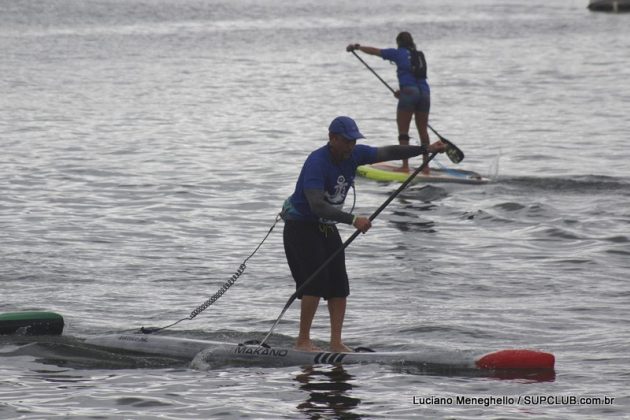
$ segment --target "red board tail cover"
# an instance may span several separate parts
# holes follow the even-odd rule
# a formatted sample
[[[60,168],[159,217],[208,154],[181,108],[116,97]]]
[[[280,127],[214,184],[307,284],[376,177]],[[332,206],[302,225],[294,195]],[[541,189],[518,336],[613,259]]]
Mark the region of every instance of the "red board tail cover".
[[[555,364],[555,358],[553,354],[534,350],[514,349],[508,349],[486,354],[478,359],[476,362],[477,367],[484,369],[553,369]]]

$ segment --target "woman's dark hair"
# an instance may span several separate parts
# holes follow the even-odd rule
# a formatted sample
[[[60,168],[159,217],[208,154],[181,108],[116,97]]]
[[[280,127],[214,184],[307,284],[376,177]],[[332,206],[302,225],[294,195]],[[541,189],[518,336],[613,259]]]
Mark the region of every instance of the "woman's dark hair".
[[[421,51],[417,51],[416,46],[410,33],[405,31],[398,33],[396,41],[399,48],[405,48],[410,51],[411,67],[412,72],[417,79],[426,79],[427,75],[427,67],[424,55]]]
[[[412,50],[416,50],[416,47],[412,37],[410,33],[405,31],[399,33],[396,38],[396,42],[399,47],[406,48]]]

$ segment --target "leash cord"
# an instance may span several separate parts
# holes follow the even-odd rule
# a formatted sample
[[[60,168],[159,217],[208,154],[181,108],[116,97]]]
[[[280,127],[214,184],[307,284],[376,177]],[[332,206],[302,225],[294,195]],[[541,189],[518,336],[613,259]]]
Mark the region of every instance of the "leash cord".
[[[219,290],[202,304],[193,310],[188,317],[183,318],[171,324],[164,327],[147,328],[141,327],[141,332],[147,334],[153,333],[159,331],[169,328],[185,320],[191,320],[217,301],[237,280],[245,271],[248,260],[254,256],[269,236],[281,218],[280,214],[278,214],[272,226],[262,240],[250,255],[244,259],[230,279],[221,286]]]

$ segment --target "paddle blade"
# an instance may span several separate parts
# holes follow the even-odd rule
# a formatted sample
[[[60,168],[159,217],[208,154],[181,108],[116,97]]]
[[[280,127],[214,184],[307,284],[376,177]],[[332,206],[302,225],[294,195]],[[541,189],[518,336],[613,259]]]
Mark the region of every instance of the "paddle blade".
[[[448,140],[442,137],[439,139],[446,144],[446,150],[445,152],[451,161],[456,164],[460,163],[464,158],[464,154],[458,147]]]

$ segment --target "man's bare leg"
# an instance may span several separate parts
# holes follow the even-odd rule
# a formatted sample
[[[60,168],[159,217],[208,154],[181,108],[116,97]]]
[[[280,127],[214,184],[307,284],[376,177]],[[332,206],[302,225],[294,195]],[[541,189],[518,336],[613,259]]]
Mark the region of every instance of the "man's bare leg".
[[[346,306],[346,297],[342,298],[332,298],[328,299],[328,307],[330,316],[331,330],[330,350],[334,352],[352,352],[352,349],[348,347],[342,342],[341,335],[345,314]]]
[[[295,346],[295,349],[303,351],[316,351],[321,350],[312,343],[310,336],[310,332],[312,323],[321,297],[304,295],[301,300],[301,309],[299,333]]]

